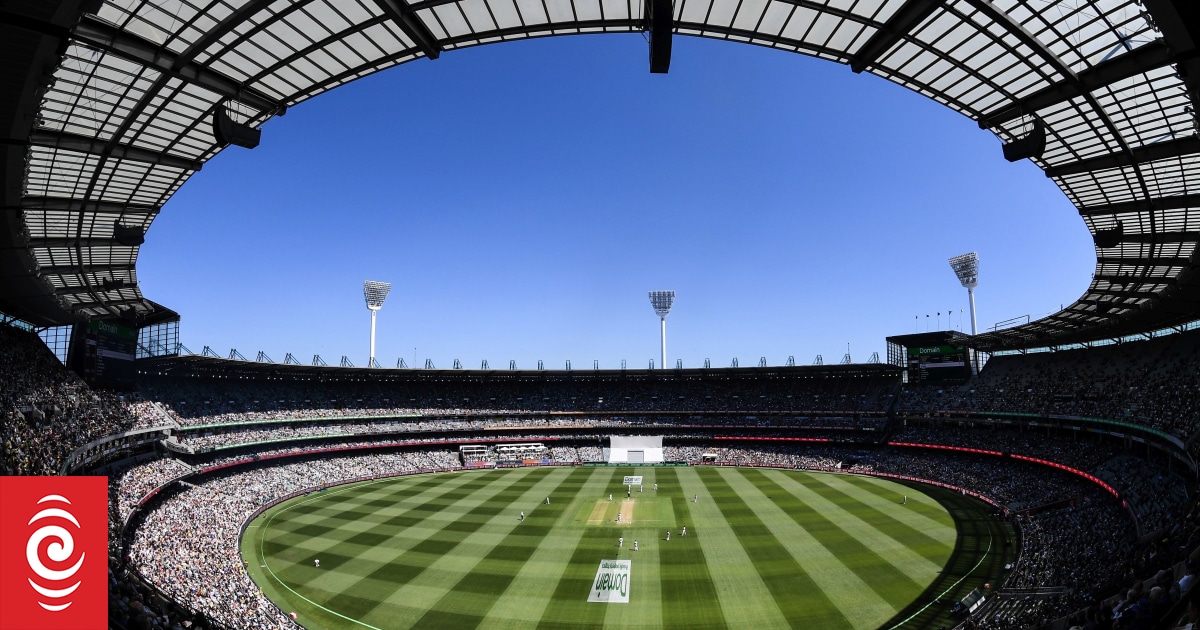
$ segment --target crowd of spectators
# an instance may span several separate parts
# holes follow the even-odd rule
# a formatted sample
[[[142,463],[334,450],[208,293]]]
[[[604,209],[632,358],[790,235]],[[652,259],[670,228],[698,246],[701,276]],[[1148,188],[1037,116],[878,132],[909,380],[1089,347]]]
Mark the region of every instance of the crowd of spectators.
[[[443,436],[451,433],[504,431],[507,437],[518,431],[541,438],[558,435],[576,438],[586,434],[579,431],[604,430],[606,435],[612,432],[642,432],[658,430],[676,435],[691,433],[712,435],[721,434],[772,436],[789,435],[776,427],[754,426],[755,431],[748,433],[746,423],[709,421],[703,424],[688,421],[672,422],[657,418],[558,419],[549,423],[532,417],[523,422],[510,418],[489,418],[468,420],[436,419],[410,420],[387,420],[371,422],[280,424],[209,428],[177,432],[178,444],[194,452],[281,440],[298,440],[310,438],[360,436],[377,436],[381,441],[398,434],[409,436],[422,434]],[[884,433],[872,431],[849,432],[830,430],[806,430],[804,437],[838,440],[882,440]],[[572,430],[568,432],[550,433],[546,429]],[[423,438],[410,438],[417,442]]]
[[[110,501],[115,500],[119,522],[123,523],[141,499],[153,490],[171,480],[191,471],[192,467],[176,459],[160,458],[137,464],[123,471],[109,472]]]
[[[1077,350],[993,357],[977,377],[962,385],[905,386],[898,398],[896,410],[922,412],[946,411],[1013,412],[1091,417],[1134,422],[1174,434],[1187,441],[1200,427],[1200,330],[1146,341]]]
[[[139,381],[139,388],[147,399],[165,403],[183,426],[215,422],[238,422],[284,418],[414,414],[443,415],[481,410],[500,415],[549,412],[700,411],[782,411],[867,413],[884,414],[900,383],[898,373],[879,371],[840,377],[826,374],[815,378],[746,378],[720,377],[698,378],[507,378],[481,382],[475,379],[347,380],[282,380],[242,379],[146,374]]]
[[[244,446],[234,455],[219,453],[148,461],[112,474],[110,508],[113,531],[147,492],[197,467],[283,454],[368,445],[396,446],[364,454],[325,454],[326,459],[262,467],[203,484],[219,493],[186,490],[149,514],[139,531],[134,564],[175,602],[207,615],[240,619],[237,625],[290,627],[237,567],[236,544],[227,545],[232,524],[201,510],[250,509],[299,487],[350,476],[460,467],[456,449],[416,450],[447,432],[524,429],[521,440],[550,439],[548,428],[596,428],[596,433],[573,432],[571,445],[550,444],[546,457],[556,463],[573,464],[604,461],[602,446],[580,446],[579,439],[600,441],[611,429],[634,431],[689,427],[754,427],[763,435],[783,435],[782,429],[804,428],[814,435],[864,428],[883,435],[891,402],[911,424],[894,429],[890,440],[989,449],[1050,460],[1096,474],[1127,498],[1144,531],[1157,534],[1149,545],[1136,546],[1132,521],[1113,499],[1083,479],[1042,466],[1000,458],[899,447],[877,448],[825,445],[742,447],[726,442],[682,442],[663,448],[667,461],[881,472],[926,478],[978,491],[1017,513],[1025,550],[1009,581],[1012,587],[1062,587],[1064,591],[1007,609],[1006,617],[983,620],[986,628],[1018,628],[1086,606],[1098,615],[1094,595],[1195,550],[1200,538],[1195,500],[1188,503],[1188,484],[1173,473],[1092,435],[1067,439],[1062,431],[934,425],[913,415],[946,411],[1008,411],[1100,417],[1146,424],[1188,439],[1200,425],[1200,332],[1110,348],[994,358],[980,376],[964,386],[903,387],[890,377],[786,379],[568,379],[495,381],[491,386],[465,380],[397,383],[286,381],[151,376],[140,385],[145,398],[92,390],[63,366],[33,333],[0,324],[0,466],[5,474],[56,474],[74,448],[135,427],[218,425],[214,428],[175,431],[181,444],[201,451],[220,446]],[[160,601],[117,563],[109,585],[116,619],[167,627],[203,622],[170,601]],[[341,435],[347,439],[279,445],[251,451],[250,442]],[[714,431],[663,431],[694,440],[713,437]],[[216,541],[233,552],[210,568],[207,558],[218,557]],[[238,576],[227,594],[214,575]],[[183,556],[172,558],[166,542],[176,542]],[[245,422],[268,423],[241,427],[218,426]],[[578,415],[547,415],[555,411],[582,412]],[[1124,614],[1148,596],[1148,588]]]
[[[1133,537],[1130,519],[1111,497],[1070,474],[1022,462],[1007,462],[995,457],[894,448],[865,451],[837,446],[815,445],[756,448],[733,447],[715,444],[664,447],[665,459],[733,465],[767,465],[810,469],[868,471],[907,475],[970,488],[1003,503],[1015,505],[1050,505],[1071,498],[1075,507],[1057,507],[1018,518],[1026,541],[1022,558],[1011,574],[1009,585],[1066,587],[1063,596],[1034,600],[1022,613],[1010,612],[1010,619],[1068,614],[1116,581],[1131,579]],[[220,622],[245,627],[281,627],[290,625],[262,596],[241,568],[236,538],[242,521],[260,505],[295,491],[348,478],[460,467],[457,452],[446,450],[348,455],[258,467],[215,479],[171,497],[149,514],[135,533],[131,554],[133,567],[173,599]],[[550,452],[555,462],[570,463],[599,460],[600,447],[554,447]],[[122,477],[133,483],[171,473],[172,465],[154,464]]]
[[[115,557],[110,557],[108,575],[108,604],[109,628],[119,630],[207,630],[212,627],[206,618],[191,611],[144,584],[138,576],[120,563]]]
[[[464,429],[483,428],[480,422],[489,422],[499,426],[521,427],[530,426],[559,427],[582,426],[677,426],[681,424],[713,424],[747,426],[763,428],[797,428],[809,430],[884,430],[889,420],[884,414],[839,416],[832,413],[815,416],[780,412],[760,416],[745,413],[702,415],[698,412],[680,411],[658,416],[635,412],[620,412],[602,415],[551,415],[547,412],[520,411],[484,408],[429,409],[383,408],[343,410],[323,409],[282,409],[266,413],[253,411],[181,418],[168,409],[165,415],[146,414],[136,428],[148,428],[165,424],[180,425],[183,430],[253,430],[260,427],[304,423],[348,424],[366,418],[381,418],[382,423],[392,422],[423,426],[430,430],[446,430],[455,426],[441,423],[460,422],[458,427]]]
[[[893,442],[921,443],[981,449],[1024,455],[1063,464],[1094,475],[1112,486],[1131,506],[1144,533],[1157,532],[1184,510],[1188,496],[1187,483],[1180,477],[1157,464],[1124,452],[1118,441],[1086,433],[1076,439],[1063,435],[1051,437],[1037,430],[1006,427],[973,428],[965,426],[952,426],[944,423],[937,427],[908,426],[892,435]]]
[[[889,442],[919,443],[981,449],[1017,454],[1044,459],[1067,465],[1080,470],[1091,471],[1107,460],[1119,454],[1121,450],[1116,441],[1091,434],[1084,434],[1077,438],[1067,434],[1051,435],[1033,428],[1001,426],[973,426],[943,422],[930,426],[908,425],[894,432],[889,438]]]
[[[381,453],[335,457],[261,467],[235,472],[180,491],[149,512],[134,534],[128,558],[132,567],[171,599],[230,628],[294,628],[299,626],[266,599],[245,571],[239,552],[240,526],[258,507],[294,492],[351,478],[399,474],[422,470],[459,468],[457,453],[435,450],[399,453]]]
[[[110,393],[93,391],[77,376],[66,369],[35,334],[12,326],[0,325],[0,470],[6,475],[55,475],[73,450],[99,438],[127,430],[136,422],[122,396]]]
[[[1162,469],[1143,459],[1126,454],[1122,454],[1110,458],[1091,472],[1116,488],[1132,507],[1144,532],[1157,532],[1168,526],[1185,508],[1188,497],[1187,485],[1179,476]]]

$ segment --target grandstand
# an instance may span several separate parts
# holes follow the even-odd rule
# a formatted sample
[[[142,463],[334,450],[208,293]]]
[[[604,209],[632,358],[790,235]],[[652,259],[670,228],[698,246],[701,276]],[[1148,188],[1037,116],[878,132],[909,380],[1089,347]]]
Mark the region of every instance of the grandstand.
[[[170,5],[171,26],[156,23],[160,2],[7,2],[0,10],[0,49],[7,60],[0,93],[3,217],[0,221],[0,387],[3,474],[109,476],[110,627],[296,628],[279,597],[268,598],[240,551],[248,526],[279,504],[353,483],[415,477],[433,493],[442,473],[504,462],[521,468],[470,475],[579,472],[607,463],[614,437],[627,454],[661,450],[662,471],[678,467],[728,502],[713,508],[681,493],[671,510],[724,510],[731,538],[754,529],[732,517],[758,517],[741,498],[754,483],[789,484],[760,470],[820,471],[853,493],[884,479],[942,498],[928,504],[986,506],[1007,567],[984,579],[968,565],[943,592],[971,600],[969,618],[937,606],[938,596],[880,598],[883,625],[930,628],[953,624],[974,628],[1173,627],[1185,612],[1200,559],[1200,513],[1196,499],[1200,429],[1200,265],[1197,193],[1200,20],[1185,0],[1083,2],[1061,21],[1054,3],[987,1],[761,2],[759,19],[734,19],[734,2],[700,13],[654,2],[606,13],[581,0],[556,0],[540,19],[525,20],[512,1],[359,2],[340,32],[326,32],[299,7],[328,12],[327,2],[299,2],[281,10],[259,2]],[[584,32],[649,32],[651,70],[667,71],[673,34],[718,37],[820,56],[904,85],[964,114],[1005,142],[1005,158],[1033,160],[1076,206],[1097,248],[1096,270],[1085,293],[1049,317],[977,335],[896,336],[884,364],[625,370],[401,370],[251,361],[190,353],[178,341],[179,314],[142,296],[134,263],[152,222],[180,185],[229,144],[253,147],[263,122],[350,79],[413,60],[488,41]],[[794,33],[766,18],[783,6],[807,24]],[[339,60],[349,41],[375,43]],[[813,502],[837,503],[819,481]],[[694,602],[662,598],[682,616]],[[982,371],[960,358],[989,354]],[[799,623],[781,605],[778,625]],[[454,524],[469,535],[476,525],[464,517]],[[781,502],[769,513],[799,518]],[[451,6],[464,17],[442,19]]]

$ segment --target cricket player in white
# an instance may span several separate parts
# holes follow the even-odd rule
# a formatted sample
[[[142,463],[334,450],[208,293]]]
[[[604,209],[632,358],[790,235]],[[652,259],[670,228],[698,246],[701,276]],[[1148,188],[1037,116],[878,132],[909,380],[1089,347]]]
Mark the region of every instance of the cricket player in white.
[[[681,535],[686,535],[686,526],[683,526],[682,530]]]
[[[319,559],[315,559],[314,562],[314,566],[319,569],[320,563]]]
[[[619,537],[619,548],[622,548],[623,546],[623,537]]]

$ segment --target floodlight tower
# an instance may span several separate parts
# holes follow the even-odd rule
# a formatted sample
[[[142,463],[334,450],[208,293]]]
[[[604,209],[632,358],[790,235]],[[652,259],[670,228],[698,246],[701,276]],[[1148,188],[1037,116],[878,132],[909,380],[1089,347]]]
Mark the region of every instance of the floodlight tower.
[[[661,325],[661,367],[665,370],[666,362],[665,319],[670,312],[675,297],[675,293],[672,289],[668,291],[653,291],[649,292],[649,297],[653,308],[656,314],[660,317]]]
[[[978,285],[978,256],[976,252],[972,252],[950,258],[949,262],[951,266],[963,287],[967,288],[969,297],[971,328],[972,337],[977,334],[977,322],[973,289]],[[980,368],[978,353],[973,349],[968,349],[972,374],[979,374]]]
[[[960,282],[968,291],[970,307],[971,335],[977,334],[977,325],[975,303],[973,291],[978,283],[978,256],[975,251],[965,254],[953,257],[948,260],[950,264]]]
[[[363,289],[367,308],[371,311],[370,355],[368,363],[368,367],[374,367],[375,363],[375,359],[376,317],[377,313],[382,307],[391,287],[391,283],[374,281],[369,280],[364,282]]]

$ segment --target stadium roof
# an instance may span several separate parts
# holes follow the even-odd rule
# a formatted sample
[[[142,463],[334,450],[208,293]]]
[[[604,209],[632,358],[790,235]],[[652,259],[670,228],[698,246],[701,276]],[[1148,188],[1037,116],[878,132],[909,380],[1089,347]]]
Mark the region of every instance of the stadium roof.
[[[979,336],[972,345],[989,350],[1078,342],[1147,331],[1200,319],[1200,208],[1197,104],[1200,100],[1199,22],[1193,0],[697,0],[651,1],[560,0],[8,0],[0,10],[0,134],[3,222],[0,226],[0,310],[40,326],[116,316],[139,319],[157,311],[138,289],[135,263],[145,232],[174,191],[228,143],[257,144],[256,127],[291,106],[375,71],[454,49],[522,38],[581,33],[650,32],[652,70],[663,71],[669,63],[671,33],[762,45],[839,62],[908,87],[968,116],[1007,143],[1023,138],[1010,157],[1031,156],[1076,206],[1097,244],[1096,273],[1086,293],[1061,312],[1027,324]]]

